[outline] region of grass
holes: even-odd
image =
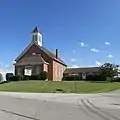
[[[39,92],[48,93],[59,92],[72,93],[76,92],[74,93],[98,93],[111,91],[115,90],[120,89],[120,83],[107,83],[101,82],[97,83],[96,81],[96,83],[92,82],[77,82],[79,81],[73,82],[59,82],[43,81],[38,81],[33,80],[29,81],[24,81],[12,82],[1,84],[0,85],[0,91],[15,92]]]

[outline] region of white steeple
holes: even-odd
[[[32,42],[35,43],[36,43],[40,46],[42,46],[42,34],[39,32],[38,27],[35,27],[32,33]]]

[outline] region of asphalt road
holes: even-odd
[[[113,94],[95,95],[55,95],[57,96],[47,94],[43,95],[45,94],[40,95],[38,93],[36,96],[32,94],[35,97],[29,97],[31,96],[30,94],[28,98],[27,95],[28,94],[22,95],[12,95],[14,96],[7,94],[9,95],[6,95],[0,94],[0,120],[120,120],[120,99],[117,92],[117,94],[111,93]]]

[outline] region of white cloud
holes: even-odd
[[[94,65],[89,65],[86,67],[94,67]]]
[[[99,50],[95,48],[91,48],[91,52],[99,52]]]
[[[112,63],[110,61],[106,61],[106,63]]]
[[[10,65],[6,65],[5,68],[7,68],[12,67]]]
[[[72,50],[73,53],[77,52],[75,51],[77,50]]]
[[[108,55],[109,58],[113,58],[113,55],[111,54]]]
[[[85,45],[82,41],[80,44],[82,47],[85,46]]]
[[[79,42],[79,45],[82,47],[87,47],[87,45],[83,42]]]
[[[79,68],[79,66],[77,65],[72,65],[72,68]]]
[[[105,45],[110,45],[110,42],[105,42]]]
[[[95,62],[97,66],[101,66],[102,65],[99,61],[95,61]]]
[[[74,62],[77,60],[73,58],[72,57],[71,61]]]

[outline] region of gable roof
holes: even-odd
[[[46,63],[40,54],[34,54],[36,55],[28,56],[25,57],[19,61],[14,64],[16,65],[34,65],[44,63],[49,64],[47,63]]]
[[[56,58],[56,55],[52,53],[52,52],[45,48],[36,44],[37,43],[32,43],[28,45],[25,49],[15,60],[16,61],[17,61],[28,51],[31,46],[35,44],[35,45],[39,47],[39,49],[40,49],[44,52],[51,58],[56,61],[66,66],[67,66],[60,58]]]
[[[68,68],[63,72],[66,73],[70,74],[73,73],[84,73],[97,72],[100,70],[100,67],[86,67],[82,68]]]

